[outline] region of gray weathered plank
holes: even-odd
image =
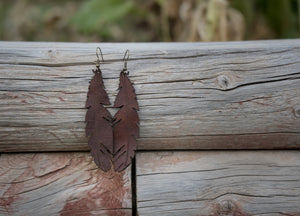
[[[280,216],[284,215],[295,216],[300,216],[300,151],[196,151],[188,151],[182,152],[178,151],[176,152],[148,152],[138,153],[136,163],[137,208],[140,216],[151,215],[176,215],[219,216],[223,215],[248,216]]]
[[[101,46],[106,61],[102,66],[105,85],[112,103],[117,92],[119,72],[123,65],[122,60],[125,49],[130,49],[130,60],[128,64],[131,79],[134,83],[140,108],[140,136],[138,143],[138,150],[161,149],[219,149],[300,148],[300,78],[300,39],[295,40],[261,41],[214,43],[77,43],[0,42],[0,151],[8,152],[23,151],[61,151],[88,150],[87,141],[84,135],[84,117],[86,111],[84,107],[88,85],[91,78],[95,60],[95,47]]]
[[[66,215],[77,216],[104,215],[110,216],[115,215],[132,215],[131,204],[131,173],[129,168],[119,174],[112,171],[106,173],[97,168],[92,159],[88,153],[40,153],[36,154],[30,153],[25,154],[1,154],[0,159],[0,215],[7,216],[11,215],[16,216],[26,216],[33,215],[37,216],[54,215],[68,216]]]

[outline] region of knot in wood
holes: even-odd
[[[51,59],[57,58],[57,52],[54,48],[54,51],[53,49],[49,49],[47,53],[48,57]]]
[[[223,200],[225,201],[221,201],[218,206],[218,214],[221,215],[229,215],[234,212],[235,206],[233,202],[229,200]]]
[[[293,113],[295,118],[299,118],[300,116],[300,105],[298,106],[297,104],[293,109]]]
[[[228,89],[228,88],[231,84],[229,77],[225,75],[221,75],[217,77],[218,85],[224,90]]]

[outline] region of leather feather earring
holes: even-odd
[[[86,135],[88,138],[88,145],[91,151],[91,154],[97,166],[104,171],[110,170],[112,163],[111,164],[113,149],[113,129],[111,126],[112,117],[110,113],[103,105],[110,105],[109,99],[104,87],[100,65],[98,50],[99,50],[103,61],[104,61],[101,49],[98,46],[96,50],[97,59],[96,70],[93,70],[94,76],[90,82],[86,103],[85,107],[88,109],[85,120],[86,122]]]
[[[121,171],[125,169],[131,162],[135,152],[136,148],[136,139],[139,135],[139,119],[137,111],[139,109],[136,96],[135,91],[133,84],[128,77],[129,73],[127,69],[127,61],[129,58],[129,50],[126,50],[123,60],[124,64],[123,70],[120,72],[119,91],[114,103],[114,107],[120,108],[113,118],[113,138],[114,146],[113,150],[114,160],[113,158],[114,169],[117,171]]]

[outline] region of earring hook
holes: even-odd
[[[102,61],[103,63],[104,61],[104,60],[102,52],[99,46],[98,48],[97,46],[96,51],[97,61],[96,66],[99,70],[100,68],[100,61],[98,51],[99,50],[101,55]]]
[[[129,58],[129,50],[127,49],[125,53],[123,58],[124,64],[123,71],[127,71],[127,62]],[[127,59],[126,57],[127,54]]]

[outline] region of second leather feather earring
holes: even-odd
[[[114,157],[113,161],[114,167],[116,171],[122,171],[131,163],[131,159],[134,157],[134,153],[136,149],[136,139],[139,135],[139,119],[137,111],[139,109],[135,92],[133,85],[128,77],[129,73],[127,69],[127,61],[129,57],[129,50],[126,50],[123,60],[124,61],[124,65],[123,69],[120,73],[119,92],[115,100],[114,107],[120,108],[113,118],[113,138],[114,142],[113,149],[113,153]]]
[[[115,171],[122,171],[130,164],[136,149],[136,139],[139,135],[139,118],[137,113],[138,105],[133,85],[128,77],[127,62],[129,55],[129,50],[126,51],[124,57],[124,67],[120,74],[119,91],[114,104],[114,108],[120,108],[113,118],[107,109],[102,105],[110,105],[109,99],[105,90],[102,78],[102,73],[100,69],[100,62],[98,54],[99,49],[103,61],[103,57],[100,48],[97,48],[96,53],[98,60],[96,66],[96,70],[93,70],[94,76],[90,83],[86,104],[87,111],[86,116],[86,135],[89,139],[88,144],[95,162],[100,169],[107,172],[113,166]]]

